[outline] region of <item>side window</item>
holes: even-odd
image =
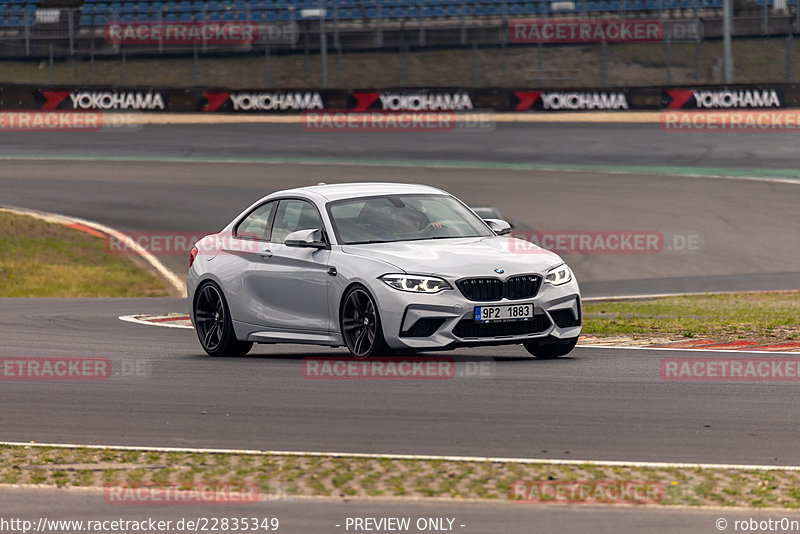
[[[323,225],[322,221],[315,207],[307,201],[290,199],[280,201],[273,224],[270,241],[274,243],[284,243],[286,236],[295,231],[307,229],[322,229]]]
[[[236,237],[243,239],[269,240],[269,226],[270,218],[278,202],[270,202],[256,208],[237,225],[234,231]]]

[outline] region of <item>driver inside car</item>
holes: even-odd
[[[445,227],[444,223],[440,222],[431,222],[427,215],[421,211],[412,207],[408,206],[404,208],[396,209],[393,218],[397,228],[398,233],[407,234],[417,234],[421,235],[432,230]]]

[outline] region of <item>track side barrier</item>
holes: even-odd
[[[496,88],[406,88],[333,90],[323,89],[237,89],[210,87],[173,88],[149,86],[49,86],[9,84],[0,87],[0,111],[30,110],[45,111],[70,111],[262,114],[296,114],[310,111],[329,110],[356,112],[452,111],[457,112],[519,112],[532,113],[604,111],[771,109],[800,108],[800,85],[793,84],[637,87],[553,89],[522,87],[506,89]]]

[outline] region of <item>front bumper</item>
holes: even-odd
[[[581,329],[580,291],[575,279],[559,287],[543,283],[534,298],[475,302],[467,299],[456,287],[434,294],[423,294],[400,291],[390,287],[380,280],[375,280],[370,287],[377,302],[385,340],[391,349],[431,350],[453,348],[459,346],[474,346],[518,343],[549,336],[565,339],[577,337]],[[483,324],[474,322],[474,306],[534,304],[534,320]]]

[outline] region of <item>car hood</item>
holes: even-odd
[[[497,276],[495,269],[503,269],[503,276],[527,273],[544,273],[554,266],[564,262],[557,254],[537,246],[530,242],[505,236],[491,236],[493,237],[437,239],[356,245],[346,245],[341,248],[344,253],[362,256],[381,261],[395,266],[399,271],[416,274],[435,275],[454,278],[480,276]]]

